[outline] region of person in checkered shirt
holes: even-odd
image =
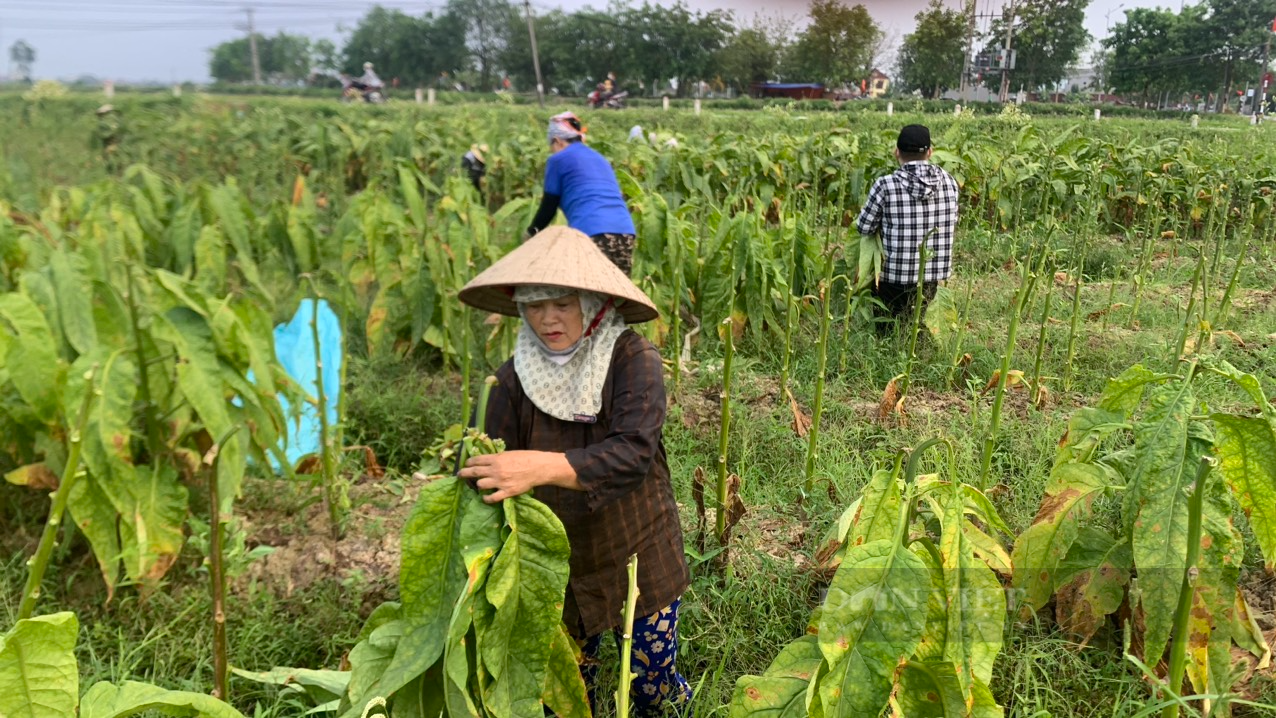
[[[880,281],[875,288],[875,293],[893,318],[910,317],[920,275],[924,303],[933,298],[939,281],[947,280],[952,271],[952,242],[958,215],[958,186],[951,174],[928,162],[933,150],[928,128],[921,125],[908,125],[901,129],[894,154],[901,167],[891,174],[876,180],[856,221],[857,230],[864,235],[881,234],[884,254]],[[921,267],[921,247],[924,242],[927,248],[925,266]]]

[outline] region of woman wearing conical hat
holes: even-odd
[[[514,356],[500,368],[487,407],[485,431],[506,443],[505,453],[471,458],[459,476],[474,481],[490,503],[533,491],[562,521],[571,544],[570,571],[563,619],[588,658],[597,656],[603,634],[618,631],[627,590],[627,557],[637,553],[639,595],[633,639],[635,704],[644,712],[687,701],[692,690],[675,668],[679,599],[690,583],[683,541],[662,435],[667,405],[660,357],[656,348],[627,326],[659,316],[651,300],[581,232],[558,225],[540,233],[472,280],[460,293],[461,300],[477,308],[522,318]],[[588,661],[583,673],[592,686],[592,671]]]

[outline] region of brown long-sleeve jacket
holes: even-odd
[[[567,422],[541,412],[524,392],[510,359],[496,373],[498,381],[490,396],[485,427],[490,436],[504,440],[507,450],[539,450],[565,453],[584,491],[539,486],[533,496],[548,505],[564,524],[571,545],[570,576],[564,611],[564,622],[578,638],[592,637],[620,625],[627,588],[626,564],[629,556],[637,552],[640,595],[636,615],[649,615],[673,603],[689,586],[689,572],[662,436],[667,401],[658,350],[639,335],[628,330],[616,342],[596,424]]]

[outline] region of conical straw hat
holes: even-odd
[[[512,296],[514,287],[522,285],[547,285],[589,291],[613,297],[618,311],[628,324],[654,320],[659,314],[652,300],[594,244],[593,240],[578,230],[559,225],[541,231],[470,281],[458,294],[461,301],[476,308],[511,316],[520,316]]]

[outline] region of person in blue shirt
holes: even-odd
[[[548,135],[551,155],[547,161],[542,202],[526,234],[530,237],[548,226],[561,207],[569,226],[589,236],[608,258],[627,274],[631,272],[636,233],[634,225],[614,172],[608,160],[584,143],[585,130],[579,118],[569,111],[552,117],[549,122]]]

